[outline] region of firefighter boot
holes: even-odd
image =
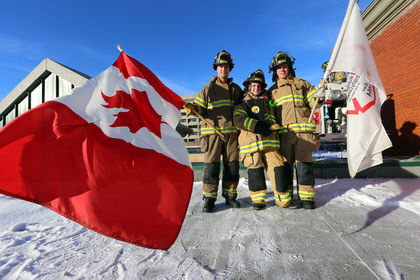
[[[214,208],[216,199],[208,197],[203,197],[204,202],[204,206],[203,207],[202,212],[207,213],[212,213]]]
[[[241,206],[239,202],[234,198],[228,198],[230,197],[226,198],[226,204],[230,206],[232,208],[240,208]]]
[[[260,168],[248,168],[247,172],[248,174],[248,179],[249,193],[252,201],[252,205],[254,210],[261,210],[265,208],[266,206],[265,199],[267,191],[267,187],[265,181],[264,168],[262,167],[258,167]]]
[[[314,199],[315,193],[315,182],[313,170],[313,162],[297,162],[297,175],[298,191],[298,195],[301,200],[302,206],[305,209],[315,209]]]
[[[260,203],[252,203],[253,209],[254,210],[258,210],[256,211],[264,209],[266,206],[266,204]]]
[[[315,209],[315,206],[314,201],[306,200],[304,200],[300,201],[302,202],[302,207],[305,209]]]

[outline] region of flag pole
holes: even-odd
[[[324,81],[327,78],[331,71],[336,60],[337,55],[338,51],[339,48],[342,43],[345,31],[347,27],[351,13],[352,10],[356,2],[355,0],[349,0],[349,4],[346,12],[345,17],[336,42],[334,46],[332,54],[323,77]]]
[[[191,108],[191,111],[202,120],[208,125],[215,130],[216,133],[220,136],[224,143],[225,141],[226,143],[226,140],[223,134],[213,125],[206,119],[201,115],[193,108]]]
[[[349,2],[347,10],[336,42],[333,49],[330,59],[323,77],[319,85],[319,88],[324,87],[324,86],[326,79],[330,73],[333,65],[334,65],[337,56],[338,50],[342,42],[344,35],[344,33],[347,27],[349,21],[350,15],[356,1],[354,0],[349,0]],[[311,122],[316,108],[316,104],[320,101],[318,96],[315,100],[314,105],[311,111],[311,113],[309,117],[308,122]]]

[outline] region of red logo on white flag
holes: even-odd
[[[364,113],[370,108],[376,104],[376,92],[375,87],[366,81],[362,81],[360,76],[353,73],[351,73],[348,78],[347,86],[348,88],[348,96],[347,100],[348,104],[347,114],[352,115],[357,115],[360,113]],[[351,109],[351,105],[350,100],[355,108]]]
[[[335,45],[326,73],[342,71],[350,73],[347,85],[348,86],[347,111],[348,116],[347,133],[347,144],[349,173],[352,178],[359,172],[368,168],[382,163],[382,151],[392,146],[391,142],[381,122],[380,108],[386,97],[385,91],[381,81],[364,27],[364,26],[356,0],[350,0],[345,18]]]

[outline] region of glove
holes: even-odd
[[[186,103],[184,104],[184,108],[185,110],[187,115],[189,115],[193,113],[193,111],[197,110],[196,109],[195,105],[191,103]]]
[[[314,94],[315,99],[316,98],[325,99],[325,88],[323,87],[320,88],[316,87],[315,90],[316,90]]]
[[[260,134],[264,136],[269,136],[272,132],[269,127],[266,123],[262,121],[258,121],[255,127],[254,132],[255,133]]]
[[[279,130],[281,129],[281,125],[280,125],[276,123],[274,125],[273,123],[270,127],[270,130],[274,131]]]
[[[325,88],[323,87],[319,88],[317,87],[316,86],[314,96],[315,98],[319,98],[319,101],[317,102],[321,103],[324,102],[325,98]]]

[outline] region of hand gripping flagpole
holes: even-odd
[[[320,83],[319,88],[324,87],[325,81],[326,79],[329,75],[333,66],[335,63],[338,51],[342,42],[344,35],[346,29],[348,24],[352,9],[353,9],[354,5],[357,2],[354,0],[349,0],[348,8],[347,9],[337,40],[335,44],[326,70],[322,79]],[[312,120],[316,106],[314,105],[311,111],[308,121],[309,123]],[[317,104],[319,100],[319,97],[317,97],[314,104]]]
[[[226,142],[226,140],[223,134],[213,125],[206,119],[201,115],[193,108],[191,108],[191,111],[202,120],[208,125],[215,130],[215,131],[221,138],[223,142]]]

